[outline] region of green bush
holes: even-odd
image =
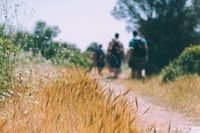
[[[12,88],[14,84],[13,79],[14,75],[15,61],[16,57],[17,47],[13,45],[13,43],[9,40],[1,38],[0,39],[0,90],[1,92],[5,90],[11,89]]]
[[[79,51],[73,49],[67,48],[65,50],[63,47],[61,51],[57,53],[56,57],[52,58],[51,60],[53,64],[57,64],[58,65],[70,67],[77,66],[85,68],[87,68],[91,65],[91,61],[89,55],[86,53],[82,53]]]
[[[186,48],[183,52],[178,58],[173,61],[161,71],[161,75],[162,81],[167,82],[171,81],[175,79],[180,76],[193,74],[197,74],[200,75],[200,45],[196,46],[194,46],[192,47]]]

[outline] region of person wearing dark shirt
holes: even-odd
[[[99,75],[103,76],[102,75],[102,71],[105,66],[105,54],[102,48],[102,45],[98,45],[100,46],[96,49],[95,55],[96,53],[96,67],[97,65]]]
[[[129,49],[130,47],[128,54],[129,66],[132,70],[132,78],[142,78],[144,81],[146,76],[146,70],[145,72],[146,66],[146,64],[148,60],[148,48],[147,41],[143,38],[140,36],[139,36],[137,31],[133,31],[133,38],[129,43]]]
[[[114,77],[117,78],[121,70],[122,61],[124,56],[124,48],[123,44],[119,41],[119,35],[117,32],[115,35],[115,38],[111,40],[111,41],[108,46],[107,54],[107,58],[109,66],[109,68],[110,72],[114,73]]]

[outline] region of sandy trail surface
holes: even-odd
[[[153,103],[151,99],[149,99],[149,97],[142,96],[132,90],[131,90],[127,96],[131,103],[135,102],[136,98],[137,98],[138,104],[138,110],[137,112],[138,116],[137,121],[138,125],[142,126],[141,128],[145,130],[146,130],[152,127],[156,127],[156,131],[160,133],[164,133],[168,132],[170,127],[170,132],[191,133],[200,133],[200,125],[195,124],[186,119],[186,118],[179,113],[171,111],[165,107],[158,106],[157,104]],[[106,75],[101,81],[102,84],[107,86],[107,87],[113,89],[116,95],[121,94],[127,90],[123,85],[117,82],[114,81],[116,80],[111,80],[107,78],[106,77],[105,79]],[[126,74],[122,74],[119,78],[123,80],[123,79],[127,79],[127,75]],[[146,112],[145,114],[143,113]]]

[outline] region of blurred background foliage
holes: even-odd
[[[48,60],[52,60],[52,63],[67,66],[74,66],[87,67],[91,64],[88,53],[86,52],[82,52],[76,45],[67,43],[68,42],[63,42],[55,41],[55,39],[60,32],[60,28],[53,26],[54,27],[48,26],[45,22],[41,21],[38,21],[35,26],[34,31],[33,33],[23,32],[24,31],[17,32],[15,40],[14,39],[15,44],[20,44],[21,49],[25,51],[32,52],[33,56],[40,54]]]
[[[131,31],[134,30],[138,30],[141,34],[143,36],[147,39],[149,46],[149,57],[148,72],[153,73],[158,72],[171,61],[178,57],[185,48],[189,46],[189,44],[197,45],[200,44],[200,0],[118,0],[117,3],[112,12],[112,15],[117,19],[121,19],[126,21],[127,26],[127,30]]]
[[[200,75],[200,45],[198,46],[194,46],[186,48],[181,54],[178,58],[173,61],[161,71],[161,76],[163,81],[166,82],[171,81],[177,78],[178,77],[188,75],[195,74]]]

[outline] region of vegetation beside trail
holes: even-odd
[[[1,105],[2,109],[0,119],[0,132],[33,132],[37,133],[50,132],[84,132],[82,133],[91,132],[103,132],[107,133],[114,132],[122,132],[126,133],[133,132],[138,132],[135,121],[136,117],[130,110],[134,111],[130,106],[128,100],[125,98],[126,92],[116,97],[115,98],[113,92],[102,89],[99,85],[97,81],[91,79],[85,75],[83,71],[75,69],[62,69],[64,70],[53,71],[50,73],[50,77],[41,79],[39,77],[35,78],[39,81],[33,82],[32,77],[39,72],[32,73],[27,80],[20,78],[16,87],[9,93],[10,95],[6,101],[2,101],[0,105]]]
[[[200,110],[200,81],[200,77],[196,75],[192,75],[188,76],[183,76],[176,79],[174,81],[167,84],[161,82],[159,76],[156,76],[149,79],[143,84],[142,82],[134,80],[119,80],[120,83],[123,84],[137,94],[145,97],[152,102],[169,109],[170,110],[178,112],[188,117],[193,121],[199,122],[200,114],[199,110]]]
[[[6,132],[10,133],[17,132],[31,132],[35,133],[60,132],[86,133],[90,132],[107,133],[119,132],[128,133],[132,132],[134,133],[141,132],[140,127],[136,122],[137,116],[138,103],[136,98],[135,102],[136,106],[130,105],[127,95],[128,91],[116,96],[113,91],[102,87],[98,81],[88,76],[82,68],[87,68],[92,64],[91,56],[99,44],[94,42],[89,45],[86,51],[82,51],[74,44],[56,40],[56,38],[61,31],[58,27],[49,25],[45,22],[41,21],[37,22],[32,32],[25,31],[20,27],[14,26],[17,16],[13,17],[12,10],[16,15],[20,5],[4,0],[0,4],[0,43],[0,119],[0,132]],[[163,82],[160,81],[159,75],[152,77],[144,84],[140,81],[119,79],[119,82],[139,94],[150,97],[150,99],[166,107],[182,113],[193,118],[200,119],[200,76],[200,46],[198,45],[200,41],[200,32],[199,28],[200,16],[200,4],[199,0],[194,0],[188,5],[186,4],[188,0],[177,1],[161,0],[163,1],[149,0],[135,0],[131,1],[127,0],[118,0],[118,1],[112,13],[117,19],[124,19],[128,22],[127,25],[132,31],[137,25],[138,30],[147,39],[149,47],[149,62],[147,71],[153,74],[161,70],[161,74]],[[150,132],[157,129],[153,126],[145,132]],[[188,48],[189,44],[194,44],[193,47]],[[26,19],[30,17],[20,15]],[[9,7],[9,3],[14,5]],[[171,64],[167,65],[171,60]]]
[[[167,66],[162,70],[161,75],[162,79],[164,82],[168,82],[173,80],[177,78],[178,77],[188,75],[195,74],[200,75],[200,45],[197,46],[189,47],[184,50],[178,58],[173,61]]]
[[[15,76],[13,75],[15,75],[14,71],[16,67],[16,59],[18,48],[19,47],[15,46],[14,45],[10,40],[6,39],[4,39],[0,37],[0,91],[3,96],[3,93],[1,92],[8,90],[6,89],[10,89],[14,87],[15,81],[14,82]]]
[[[53,26],[49,26],[46,22],[40,21],[38,21],[35,25],[35,27],[33,33],[25,32],[21,31],[16,33],[16,37],[14,38],[14,42],[20,45],[20,47],[23,51],[30,52],[31,52],[33,56],[42,55],[45,59],[50,61],[54,64],[56,65],[60,65],[69,67],[76,66],[83,67],[85,68],[90,66],[91,62],[89,53],[85,52],[82,52],[75,44],[71,44],[66,42],[59,41],[55,41],[55,38],[59,35],[60,31],[59,27]]]

